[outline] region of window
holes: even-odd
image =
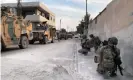
[[[42,13],[42,16],[45,17],[45,15],[46,14]]]
[[[52,18],[51,16],[51,20],[52,22]]]
[[[55,22],[55,18],[53,18],[53,22]]]
[[[45,14],[45,18],[49,20],[50,20],[50,16],[47,14]]]
[[[41,13],[38,9],[37,11],[37,15],[41,15]]]

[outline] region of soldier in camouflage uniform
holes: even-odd
[[[113,38],[109,38],[108,41],[108,45],[103,47],[99,52],[99,62],[97,70],[98,72],[103,74],[104,73],[109,72],[110,74],[110,76],[115,76],[116,75],[117,65],[116,67],[117,63],[119,65],[122,63],[120,57],[120,51],[116,46],[118,43],[118,41],[116,37],[111,37]]]
[[[101,42],[101,41],[98,36],[95,37],[92,33],[90,36],[91,40],[90,41],[90,45],[94,45],[93,46],[95,50],[95,53],[97,51],[100,46]]]
[[[59,32],[56,33],[58,41],[60,41],[60,36]]]
[[[81,40],[81,44],[82,46],[85,42],[87,38],[87,36],[85,35],[83,35]]]

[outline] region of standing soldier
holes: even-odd
[[[47,21],[40,23],[40,30],[44,30],[44,33],[42,33],[43,41],[46,42],[47,38],[45,35],[45,31],[47,30],[48,26],[47,25]]]
[[[55,33],[57,34],[57,38],[59,42],[60,40],[60,36],[59,32]]]
[[[42,23],[41,26],[42,30],[45,30],[46,31],[48,27],[47,25],[47,21],[46,21]]]

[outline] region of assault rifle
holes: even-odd
[[[123,71],[122,73],[123,68],[119,65],[117,65],[117,66],[119,70],[121,75],[123,76]]]
[[[122,69],[123,71],[122,65],[121,67],[122,62],[120,57],[118,57],[118,54],[120,54],[118,51],[117,52],[115,47],[111,48],[113,49],[114,53],[116,53],[116,55],[114,61],[116,65],[116,69],[118,67],[119,70],[121,75],[123,76],[123,74]]]

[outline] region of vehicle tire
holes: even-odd
[[[47,44],[47,36],[45,36],[46,37],[38,42],[41,44]]]
[[[67,37],[65,37],[65,40],[67,40]]]
[[[29,43],[30,44],[34,44],[35,41],[34,40],[30,40]]]
[[[51,43],[54,43],[54,39],[52,39]]]
[[[51,42],[52,43],[54,43],[53,39]]]
[[[26,36],[22,36],[20,42],[19,48],[22,49],[24,49],[28,47],[29,42],[27,37]]]
[[[1,51],[5,51],[6,49],[5,45],[4,44],[2,40],[1,43],[2,41],[1,46]]]
[[[40,45],[41,44],[44,44],[43,40],[39,40]]]

